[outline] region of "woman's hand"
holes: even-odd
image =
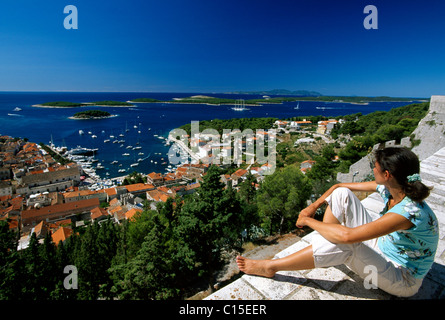
[[[313,204],[312,204],[300,211],[296,224],[297,228],[301,228],[307,224],[305,224],[303,225],[304,222],[303,222],[305,218],[312,218],[315,216],[317,209],[317,207]]]
[[[310,205],[304,209],[300,211],[299,217],[314,217],[317,210],[317,207],[312,204]]]
[[[307,220],[311,218],[310,216],[302,215],[302,213],[301,212],[297,220],[296,225],[299,228],[301,228],[307,225]]]

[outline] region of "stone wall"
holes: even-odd
[[[383,147],[404,147],[411,148],[411,143],[409,137],[401,139],[400,144],[397,144],[395,140],[388,141],[383,144],[378,144],[374,145],[371,153],[355,163],[350,166],[348,173],[337,173],[337,180],[342,183],[353,182],[360,182],[373,175],[373,170],[371,166],[371,159],[370,155],[378,148]]]
[[[413,147],[412,151],[418,156],[420,161],[424,160],[445,146],[445,96],[436,96],[431,97],[430,107],[427,115],[419,122],[418,126],[413,133],[415,140],[420,140],[420,144]],[[370,160],[369,156],[365,156],[365,157],[352,165],[351,165],[348,173],[337,173],[337,179],[340,182],[360,182],[373,173],[370,164]],[[398,146],[411,148],[410,137],[402,138],[400,145],[396,144],[395,141],[389,141],[384,144],[385,147],[394,146]],[[373,149],[374,150],[381,145],[375,145]]]
[[[438,150],[445,147],[445,96],[440,96],[436,95],[431,97],[429,111],[427,115],[420,121],[418,127],[413,131],[414,139],[420,140],[420,144],[412,148],[412,151],[417,154],[420,160],[425,159],[434,154]]]

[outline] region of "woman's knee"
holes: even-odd
[[[352,196],[354,195],[351,190],[345,187],[339,187],[332,192],[332,197],[335,198],[343,200],[348,199]]]
[[[340,223],[344,224],[349,227],[354,227],[371,221],[368,217],[366,210],[360,201],[351,190],[347,188],[341,187],[336,189],[335,189],[331,195],[330,203],[329,204],[333,214],[337,219]]]

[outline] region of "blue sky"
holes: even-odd
[[[356,0],[352,1],[284,0],[98,0],[16,0],[0,2],[0,91],[135,91],[158,92],[221,92],[278,89],[318,91],[326,95],[347,95],[428,97],[434,94],[445,94],[445,1],[439,0],[420,1]],[[362,10],[370,3],[378,8],[378,30],[366,30],[362,24],[366,16]],[[65,30],[63,23],[66,16],[62,11],[66,5],[75,5],[78,10],[78,30]]]

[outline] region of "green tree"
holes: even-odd
[[[175,230],[175,209],[173,205],[173,199],[169,199],[165,204],[161,204],[158,211],[149,211],[142,213],[143,220],[137,218],[132,224],[144,223],[145,236],[136,255],[126,263],[115,264],[111,269],[114,281],[113,291],[122,299],[175,299],[180,297],[186,287],[188,287],[193,279],[194,261],[193,253],[182,239],[177,237]]]
[[[272,233],[279,232],[280,234],[288,230],[295,222],[299,212],[306,206],[306,202],[309,198],[311,193],[311,185],[309,179],[302,174],[299,169],[294,166],[288,166],[281,170],[275,171],[275,173],[266,177],[264,181],[261,185],[257,199],[258,208],[262,221],[262,227]]]
[[[194,252],[196,267],[198,271],[198,275],[206,278],[211,284],[213,271],[219,266],[222,249],[231,247],[241,237],[241,231],[246,228],[243,222],[242,209],[241,204],[237,197],[233,196],[232,190],[224,190],[224,185],[220,180],[220,170],[215,166],[211,166],[203,179],[204,180],[195,196],[185,203],[182,208],[178,221],[177,233],[180,238],[184,239],[188,247]]]
[[[38,285],[41,291],[41,299],[48,300],[52,298],[52,293],[55,289],[58,281],[58,276],[63,275],[63,268],[58,265],[56,257],[56,249],[55,245],[52,240],[51,233],[46,233],[43,244],[39,246],[40,266],[40,276],[38,280]]]
[[[101,224],[97,235],[96,244],[98,251],[98,281],[100,284],[98,293],[100,297],[111,299],[113,296],[111,292],[113,282],[108,271],[112,264],[112,258],[116,255],[118,243],[118,228],[109,217],[106,221]]]
[[[78,270],[78,298],[81,300],[96,300],[99,296],[99,286],[100,284],[99,279],[101,278],[100,271],[100,261],[97,243],[96,242],[99,226],[97,222],[87,227],[85,233],[81,236],[80,247],[76,250],[75,261],[75,265]]]
[[[22,298],[22,284],[24,280],[23,262],[17,250],[17,234],[9,229],[8,221],[4,220],[0,222],[0,300],[16,300]]]

